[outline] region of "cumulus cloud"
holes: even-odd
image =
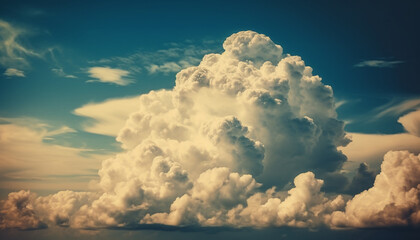
[[[18,192],[13,192],[8,195],[8,199],[0,203],[0,229],[15,228],[23,230],[32,229],[36,229],[46,227],[45,223],[41,222],[35,213],[34,208],[32,204],[36,196],[28,191],[22,190]]]
[[[15,76],[16,77],[25,77],[24,71],[13,68],[7,68],[5,72],[3,74],[6,76],[11,77]]]
[[[358,205],[357,196],[345,205],[349,197],[324,193],[321,189],[329,180],[328,176],[338,174],[347,158],[338,148],[346,146],[350,141],[344,130],[344,123],[337,119],[332,88],[323,84],[320,77],[312,74],[312,68],[307,66],[300,57],[283,53],[282,47],[272,42],[267,36],[250,31],[243,31],[228,37],[223,45],[224,53],[206,55],[198,65],[181,70],[176,76],[175,87],[169,90],[152,91],[139,97],[135,102],[131,99],[106,101],[102,106],[114,106],[111,113],[106,112],[102,115],[99,104],[86,105],[75,111],[77,114],[107,121],[120,120],[127,112],[114,109],[133,103],[134,108],[116,138],[126,150],[102,162],[97,183],[97,193],[78,193],[66,191],[44,197],[31,198],[29,206],[34,209],[36,219],[44,223],[81,228],[122,227],[133,227],[150,224],[161,224],[179,226],[209,226],[256,227],[279,226],[314,227],[327,225],[334,226],[365,226],[353,224],[351,206]],[[396,169],[405,169],[416,165],[414,160],[401,160],[401,166],[392,163],[394,157],[385,157],[382,175],[387,175],[395,165]],[[407,184],[396,182],[397,190],[390,190],[393,194],[412,190],[398,185],[411,186],[419,183],[418,179],[410,175],[416,171],[408,171]],[[367,182],[372,173],[363,163],[353,180],[354,184]],[[375,189],[382,188],[380,174],[370,191],[376,197],[380,196]],[[108,132],[104,130],[104,125],[95,125],[92,131],[113,134],[115,127]],[[19,210],[6,210],[13,213],[8,221],[19,215]],[[407,153],[397,159],[415,159]],[[387,203],[392,204],[394,199],[388,198]],[[411,209],[417,208],[412,200]]]
[[[406,151],[398,151],[396,152],[389,152],[385,155],[384,160],[381,166],[381,173],[377,176],[373,187],[357,195],[346,204],[345,211],[337,211],[331,214],[331,225],[339,227],[366,227],[393,226],[420,225],[420,155],[417,156]]]
[[[402,61],[394,61],[376,60],[365,60],[367,61],[363,61],[354,65],[356,67],[366,67],[383,68],[391,68],[398,64],[400,64],[404,62]]]
[[[96,78],[96,80],[90,80],[87,82],[100,82],[117,84],[118,85],[125,86],[131,83],[132,83],[132,79],[126,78],[130,73],[130,72],[121,69],[106,67],[90,67],[88,71],[90,77]]]

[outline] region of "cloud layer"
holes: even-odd
[[[300,57],[283,53],[282,47],[274,43],[266,36],[249,30],[231,35],[224,41],[224,53],[205,55],[199,65],[181,70],[177,75],[175,88],[168,90],[152,91],[139,97],[136,110],[132,112],[117,136],[125,151],[102,162],[99,174],[98,191],[94,193],[65,191],[43,197],[36,197],[27,191],[11,193],[1,208],[0,227],[26,229],[49,225],[71,226],[77,228],[128,227],[151,224],[161,224],[177,226],[205,226],[256,227],[279,226],[314,227],[327,225],[331,227],[361,227],[376,226],[374,219],[378,213],[382,214],[378,226],[418,224],[418,211],[419,157],[407,152],[396,152],[387,154],[382,165],[382,173],[377,176],[374,186],[348,201],[351,197],[324,193],[321,188],[332,180],[331,176],[339,176],[347,157],[336,148],[346,146],[350,141],[344,130],[344,123],[338,119],[335,110],[332,88],[322,83],[320,77],[312,74],[312,68],[307,66]],[[354,179],[355,184],[373,177],[365,165],[360,165],[358,174]],[[384,200],[370,211],[359,212],[378,198]],[[29,219],[21,224],[15,224],[17,217],[26,215]],[[410,216],[410,221],[401,221],[404,216]],[[398,200],[390,196],[402,196]],[[386,179],[396,180],[389,183]]]

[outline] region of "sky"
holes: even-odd
[[[248,239],[273,236],[283,239],[305,238],[415,238],[420,222],[420,87],[417,70],[420,37],[417,33],[420,5],[414,1],[138,1],[2,1],[0,12],[0,235],[8,239],[53,239],[92,238],[111,239],[121,235],[123,239],[197,238]]]

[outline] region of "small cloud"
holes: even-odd
[[[76,76],[68,74],[66,74],[62,68],[53,68],[52,71],[56,74],[61,77],[70,78],[77,78]]]
[[[96,78],[98,80],[90,80],[86,82],[98,82],[111,83],[123,86],[125,86],[133,82],[132,81],[131,79],[123,78],[131,73],[127,71],[120,69],[115,69],[107,67],[90,67],[88,71],[90,77]]]
[[[149,72],[153,74],[153,73],[160,72],[167,73],[165,74],[172,72],[179,72],[182,68],[181,66],[174,62],[168,62],[161,65],[159,65],[153,64],[147,67],[146,67]]]
[[[376,60],[365,60],[367,61],[363,61],[354,65],[356,67],[368,67],[385,68],[391,68],[398,64],[400,64],[404,62],[402,61],[394,61]]]
[[[24,71],[13,68],[8,68],[4,73],[5,76],[11,77],[15,76],[16,77],[25,77]]]

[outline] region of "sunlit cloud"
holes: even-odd
[[[84,125],[84,130],[88,132],[98,134],[112,136],[116,137],[121,129],[124,125],[126,121],[130,114],[138,109],[139,98],[137,95],[136,97],[128,98],[110,99],[103,102],[97,103],[90,103],[75,109],[73,113],[79,116],[82,116],[91,119],[91,122]]]
[[[408,132],[416,136],[420,137],[420,110],[416,110],[416,111],[411,112],[403,116],[398,119],[398,122],[401,123],[406,130]]]
[[[13,68],[7,68],[5,72],[3,73],[5,76],[12,77],[25,77],[24,71]]]
[[[0,188],[5,189],[12,189],[27,188],[52,191],[53,190],[70,188],[87,190],[89,181],[96,179],[95,173],[90,169],[98,169],[100,162],[104,157],[92,154],[88,157],[80,155],[83,153],[88,153],[93,150],[82,148],[77,148],[49,143],[45,142],[63,134],[75,133],[75,130],[66,126],[55,128],[36,119],[20,118],[1,118],[0,131],[0,152],[2,153],[0,157],[0,177],[2,180],[0,183]],[[71,182],[65,181],[67,176],[73,175],[86,176],[80,178],[82,181]]]
[[[363,61],[354,65],[356,67],[364,67],[383,68],[390,68],[394,67],[399,64],[403,63],[403,61],[395,61],[377,60],[365,60],[367,61]]]
[[[133,80],[128,78],[125,78],[131,73],[125,70],[107,67],[90,67],[88,71],[90,77],[95,78],[97,79],[93,80],[89,80],[86,82],[97,82],[110,83],[118,85],[125,86],[133,82]]]
[[[94,229],[101,228],[145,228],[159,224],[181,227],[277,227],[286,226],[315,228],[322,227],[339,228],[343,227],[418,226],[420,222],[420,178],[420,157],[406,151],[389,151],[382,162],[375,160],[378,154],[383,154],[391,149],[412,146],[414,152],[418,150],[418,137],[410,134],[391,135],[385,142],[383,136],[353,135],[353,144],[344,129],[345,124],[337,118],[336,107],[332,87],[325,84],[299,56],[284,54],[282,46],[274,43],[268,36],[251,31],[242,31],[232,35],[223,42],[223,53],[206,54],[197,65],[183,69],[176,75],[175,86],[171,89],[152,91],[133,98],[107,100],[101,103],[90,103],[74,110],[74,114],[97,120],[85,126],[84,131],[114,136],[125,150],[102,161],[97,180],[91,183],[97,190],[89,192],[62,191],[46,196],[37,196],[29,191],[12,192],[1,207],[0,228],[33,229],[54,226]],[[66,127],[50,130],[36,131],[9,123],[4,128],[5,149],[28,148],[32,151],[21,151],[33,156],[36,151],[33,146],[44,152],[57,153],[41,140],[73,131]],[[119,69],[92,67],[88,72],[98,81],[118,84],[130,72]],[[41,177],[52,170],[64,175],[76,172],[82,175],[87,168],[73,158],[71,163],[74,169],[65,169],[64,165],[69,156],[65,155],[47,169],[42,170],[34,177]],[[346,178],[338,187],[357,195],[352,196],[322,190],[335,179],[330,176]],[[344,174],[347,160],[357,163],[350,177]],[[384,144],[373,147],[375,156],[369,156],[373,151],[362,151],[378,141]],[[368,167],[382,163],[378,173],[373,183],[374,171]],[[61,154],[71,150],[79,154],[80,149],[65,149]],[[8,155],[21,156],[14,152]]]

